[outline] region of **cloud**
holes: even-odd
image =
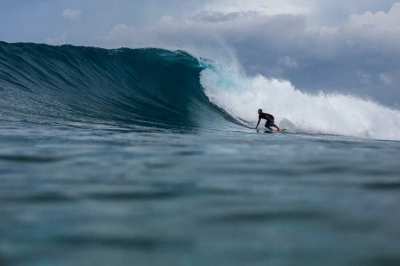
[[[296,15],[301,14],[306,14],[310,12],[309,6],[306,1],[296,0],[288,0],[284,1],[280,0],[271,0],[267,1],[263,0],[248,0],[244,1],[240,0],[215,0],[206,2],[204,9],[211,12],[233,13],[242,12],[256,12],[261,13],[265,15],[294,14]]]
[[[269,15],[259,9],[227,12],[204,10],[193,15],[182,18],[168,17],[145,27],[138,27],[127,25],[115,25],[106,38],[108,43],[117,47],[119,43],[132,47],[154,46],[201,51],[201,47],[217,46],[222,43],[232,48],[248,72],[259,73],[272,77],[291,80],[298,87],[309,90],[325,90],[367,95],[384,102],[397,105],[400,100],[399,82],[393,78],[393,70],[400,69],[400,4],[394,4],[388,11],[369,12],[349,15],[347,20],[341,24],[333,26],[327,26],[309,23],[308,14],[287,14]]]
[[[0,38],[7,41],[40,41],[48,39],[50,43],[67,43],[109,47],[159,47],[173,49],[182,49],[211,59],[235,55],[246,71],[251,74],[261,73],[269,77],[287,79],[303,90],[312,91],[318,90],[343,92],[369,96],[384,102],[400,104],[400,0],[355,0],[346,2],[330,0],[194,0],[134,0],[119,0],[117,4],[110,0],[83,1],[75,0],[41,1],[40,5],[31,1],[16,1],[6,0],[0,11],[0,23],[5,25],[14,20],[13,27],[0,27]],[[64,23],[82,19],[83,12],[85,12],[85,23]],[[70,6],[61,13],[65,21],[60,20],[58,11]],[[43,23],[49,26],[43,28]],[[68,34],[60,36],[64,32]]]
[[[81,10],[77,9],[71,9],[67,8],[69,9],[64,9],[62,13],[63,18],[68,20],[73,21],[79,20],[79,19],[81,16]]]
[[[349,23],[346,28],[350,34],[352,34],[365,41],[372,42],[373,44],[382,48],[391,49],[394,48],[394,50],[399,51],[400,47],[400,3],[397,3],[392,6],[392,8],[387,12],[380,11],[375,13],[371,12],[367,12],[363,14],[356,14],[351,16]]]
[[[400,3],[397,3],[392,6],[392,8],[387,12],[380,11],[375,13],[371,12],[367,12],[363,14],[356,14],[351,16],[350,21],[352,25],[356,27],[367,28],[371,29],[371,26],[375,30],[379,30],[400,31]]]

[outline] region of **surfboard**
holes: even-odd
[[[274,130],[273,131],[269,130],[265,130],[264,133],[271,134],[280,133],[284,133],[288,130],[286,129],[281,129],[280,131]]]

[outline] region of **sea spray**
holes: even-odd
[[[232,66],[228,67],[216,64],[204,70],[201,74],[201,83],[207,95],[211,101],[231,114],[236,118],[243,121],[247,121],[249,126],[255,125],[257,118],[257,109],[262,108],[267,112],[274,114],[277,120],[282,126],[290,125],[294,131],[321,134],[334,134],[370,138],[392,140],[400,140],[400,111],[383,106],[370,100],[362,99],[350,95],[321,93],[309,94],[295,88],[289,81],[267,78],[261,75],[249,76],[240,71],[238,67]]]

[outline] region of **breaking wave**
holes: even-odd
[[[140,125],[141,126],[165,128],[182,128],[199,127],[206,116],[211,120],[217,119],[225,121],[223,112],[209,102],[199,82],[199,75],[204,68],[197,59],[182,51],[170,51],[159,49],[119,49],[109,50],[97,48],[68,46],[52,46],[37,44],[18,43],[16,44],[0,43],[0,118],[8,120],[19,120],[42,123],[46,122],[65,123],[76,122],[90,124],[110,124],[128,127]]]
[[[279,124],[284,127],[296,132],[316,134],[330,134],[389,140],[400,140],[400,111],[383,106],[375,102],[349,95],[320,93],[316,94],[309,94],[296,89],[290,82],[274,79],[269,79],[261,75],[251,77],[247,76],[236,66],[214,66],[202,71],[201,82],[210,100],[238,119],[245,121],[252,126],[257,122],[256,110],[261,107],[267,112],[274,114]]]
[[[256,110],[261,107],[266,111],[274,114],[281,125],[295,132],[335,134],[382,139],[400,140],[400,112],[370,101],[346,95],[322,94],[312,95],[299,91],[288,82],[266,78],[262,76],[248,77],[235,66],[226,65],[222,67],[215,63],[196,58],[183,51],[171,51],[160,49],[106,49],[70,46],[53,46],[38,44],[20,43],[12,44],[0,42],[0,119],[4,121],[26,121],[34,123],[53,123],[64,125],[75,123],[86,125],[107,124],[128,127],[177,128],[210,128],[254,127],[256,120]]]

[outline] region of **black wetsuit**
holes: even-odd
[[[272,128],[270,127],[274,127],[278,130],[280,130],[278,126],[275,124],[274,120],[275,120],[273,115],[266,113],[261,112],[260,114],[259,112],[259,119],[257,124],[257,128],[262,118],[266,120],[265,127],[270,130],[272,131]]]

